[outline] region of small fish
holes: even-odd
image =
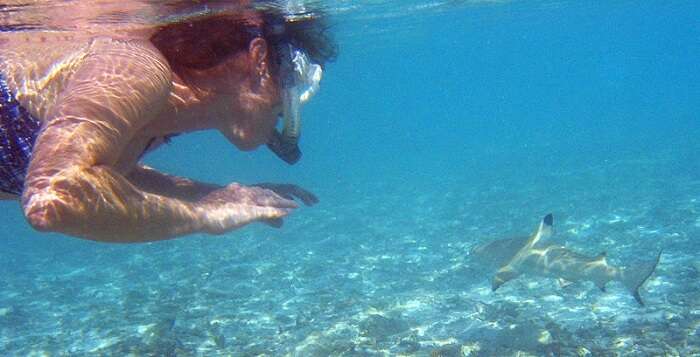
[[[514,238],[498,240],[475,248],[472,252],[475,256],[479,257],[499,267],[498,271],[492,281],[492,291],[496,290],[505,283],[523,274],[528,274],[556,278],[562,283],[582,281],[591,281],[603,291],[608,282],[614,280],[619,281],[628,289],[639,304],[645,306],[639,293],[639,289],[654,271],[660,259],[660,251],[653,261],[644,262],[625,268],[620,268],[609,265],[604,252],[594,257],[586,256],[547,241],[552,234],[553,215],[549,214],[544,217],[535,233],[527,238]]]

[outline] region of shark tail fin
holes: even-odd
[[[660,251],[654,260],[640,263],[628,267],[623,270],[621,281],[630,291],[637,302],[644,307],[644,303],[639,293],[639,289],[653,273],[659,262],[662,251]]]

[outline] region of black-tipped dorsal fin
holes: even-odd
[[[542,222],[547,225],[551,227],[553,224],[553,216],[550,212],[550,214],[548,214],[544,217]]]
[[[511,257],[509,262],[502,266],[494,278],[492,289],[494,291],[504,283],[516,277],[521,273],[517,270],[522,261],[523,258],[528,256],[537,243],[542,239],[547,239],[552,233],[552,227],[553,219],[551,214],[547,214],[541,221],[536,232],[530,236],[522,247]]]
[[[543,239],[546,239],[551,236],[552,233],[553,217],[551,213],[545,216],[540,223],[537,230],[531,237],[528,242],[526,246],[528,249],[534,247],[537,242]]]
[[[607,253],[605,252],[600,252],[596,257],[595,255],[594,260],[598,261],[602,260],[605,261],[607,256]]]

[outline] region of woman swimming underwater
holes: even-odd
[[[166,8],[173,14],[168,21],[147,25],[115,27],[111,22],[90,21],[104,15],[104,8],[87,1],[59,10],[79,14],[70,31],[0,31],[0,190],[4,199],[20,199],[25,217],[34,228],[93,240],[115,242],[140,242],[166,239],[198,232],[220,234],[257,220],[279,227],[282,218],[296,207],[293,197],[311,205],[316,202],[314,195],[294,185],[271,185],[244,186],[236,183],[221,187],[161,173],[139,163],[141,157],[175,134],[215,129],[241,150],[251,150],[265,143],[282,159],[292,164],[299,159],[299,107],[317,91],[323,64],[335,55],[335,47],[326,35],[322,17],[305,11],[294,14],[278,6],[255,6],[251,1],[188,1]],[[120,1],[120,9],[142,13],[163,13],[163,8],[155,2]],[[284,117],[284,131],[275,130],[279,116]]]

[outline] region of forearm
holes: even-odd
[[[139,189],[143,191],[161,196],[165,196],[174,198],[189,202],[195,202],[212,192],[222,188],[222,186],[200,182],[186,178],[165,174],[146,166],[138,166],[127,175],[127,179]]]
[[[23,204],[25,215],[31,224],[39,230],[59,232],[92,240],[111,242],[142,242],[168,239],[202,230],[202,219],[193,203],[145,192],[139,189],[122,176],[105,166],[94,166],[59,173],[49,178],[28,178],[27,187],[23,196]]]

